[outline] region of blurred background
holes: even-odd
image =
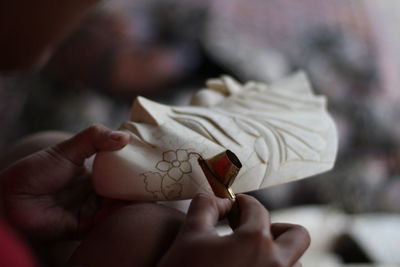
[[[272,219],[303,224],[309,229],[314,243],[302,261],[304,266],[400,266],[400,24],[400,2],[396,0],[357,0],[339,1],[317,0],[229,0],[207,1],[175,0],[107,0],[91,12],[77,29],[54,50],[43,68],[34,74],[15,74],[0,77],[0,150],[6,149],[9,144],[25,135],[44,130],[61,130],[76,132],[97,121],[115,129],[127,119],[132,101],[139,94],[167,104],[187,104],[192,93],[202,87],[206,78],[228,73],[240,81],[255,80],[266,82],[277,80],[297,70],[306,70],[316,92],[328,96],[329,109],[337,124],[340,138],[338,161],[333,171],[319,176],[252,193],[273,211]]]

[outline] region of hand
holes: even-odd
[[[285,224],[280,223],[270,224],[269,212],[254,198],[246,195],[238,195],[236,200],[240,209],[237,222],[230,220],[231,224],[236,225],[233,234],[226,236],[218,236],[215,227],[217,222],[233,208],[229,200],[216,198],[201,194],[192,201],[185,221],[179,234],[171,247],[160,261],[158,267],[183,266],[201,266],[216,267],[227,266],[234,267],[238,266],[255,267],[261,266],[276,267],[302,266],[297,262],[310,244],[310,238],[307,231],[299,225]]]
[[[107,151],[119,149],[128,144],[129,136],[125,133],[112,131],[101,125],[96,125],[88,128],[62,143],[44,150],[34,153],[10,166],[0,174],[0,179],[3,183],[3,188],[4,211],[9,221],[26,235],[37,240],[50,240],[62,238],[74,238],[89,229],[99,209],[98,198],[92,189],[89,172],[84,163],[90,157],[99,151]]]

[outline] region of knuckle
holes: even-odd
[[[213,196],[205,194],[202,194],[198,195],[199,199],[198,200],[201,206],[207,209],[208,212],[213,214],[214,216],[218,216],[218,206],[216,200]]]
[[[104,131],[105,127],[102,124],[96,123],[94,124],[93,124],[87,128],[87,131],[92,134],[96,134]]]
[[[196,195],[196,198],[195,198],[198,203],[203,203],[201,204],[212,206],[216,205],[215,199],[211,196],[206,194],[200,194]]]
[[[89,138],[96,141],[102,140],[108,137],[109,136],[109,132],[110,130],[108,128],[101,124],[95,123],[90,126],[85,130],[78,135],[82,137],[83,138]]]
[[[265,228],[263,229],[256,229],[249,231],[243,232],[242,234],[242,238],[245,243],[250,246],[255,250],[261,252],[271,247],[273,243],[272,239],[270,235],[266,230]]]
[[[311,238],[309,233],[307,229],[304,227],[300,225],[295,225],[293,226],[295,230],[299,232],[305,241],[305,244],[306,242],[307,246],[309,246],[311,242]]]

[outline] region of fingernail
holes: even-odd
[[[123,132],[119,131],[112,131],[109,136],[110,138],[111,139],[115,141],[121,141],[125,136],[126,138],[127,134]]]

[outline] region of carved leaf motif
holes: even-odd
[[[237,119],[235,121],[241,129],[248,133],[248,134],[252,135],[256,137],[259,137],[260,135],[260,133],[255,129],[243,121],[244,120]]]
[[[265,163],[268,163],[269,158],[269,154],[268,147],[263,138],[259,137],[260,138],[257,138],[254,144],[254,149],[258,156],[261,161]]]
[[[243,167],[232,186],[235,192],[244,192],[313,175],[331,169],[336,156],[337,136],[335,126],[327,111],[325,98],[313,94],[307,79],[304,75],[295,75],[282,81],[269,85],[253,82],[249,82],[243,85],[228,77],[208,81],[206,92],[214,94],[198,94],[199,103],[211,101],[208,105],[172,107],[141,98],[136,102],[132,116],[132,127],[124,127],[137,137],[125,155],[136,153],[132,151],[143,151],[141,164],[146,166],[145,170],[156,171],[143,174],[146,191],[160,199],[170,199],[189,198],[200,190],[200,185],[206,183],[203,173],[195,165],[191,165],[188,152],[190,147],[190,156],[210,157],[225,149],[233,151],[243,163]],[[187,182],[186,177],[195,182]],[[213,100],[209,100],[215,96],[219,96]],[[140,150],[132,149],[138,146]]]
[[[209,79],[206,83],[207,87],[211,89],[221,93],[225,95],[228,95],[229,92],[224,82],[220,79]]]
[[[235,80],[232,77],[224,75],[222,78],[229,93],[231,95],[238,93],[241,91],[241,85]]]
[[[265,165],[264,177],[259,186],[264,186],[268,173],[267,168],[273,168],[275,173],[284,167],[286,163],[295,162],[304,162],[310,170],[311,162],[333,165],[336,148],[328,148],[328,140],[330,146],[336,146],[337,141],[335,136],[327,134],[336,131],[332,120],[326,111],[326,101],[324,97],[313,95],[309,83],[305,75],[299,74],[271,86],[263,84],[251,82],[244,85],[242,90],[237,90],[240,85],[233,80],[225,77],[220,80],[213,80],[208,83],[212,89],[231,94],[216,105],[208,108],[188,107],[176,107],[172,109],[174,119],[182,125],[193,130],[202,129],[199,133],[213,142],[233,151],[237,151],[238,155],[242,160],[250,159],[252,151],[256,153],[260,165]],[[254,144],[253,149],[249,149],[249,141]],[[289,181],[293,175],[282,178]],[[319,172],[319,168],[315,168],[315,173]],[[323,160],[332,159],[331,163]],[[326,155],[330,150],[331,155]],[[256,166],[254,161],[251,166]],[[195,129],[194,125],[199,125]],[[271,157],[274,161],[270,162]],[[190,121],[190,125],[186,124]]]

